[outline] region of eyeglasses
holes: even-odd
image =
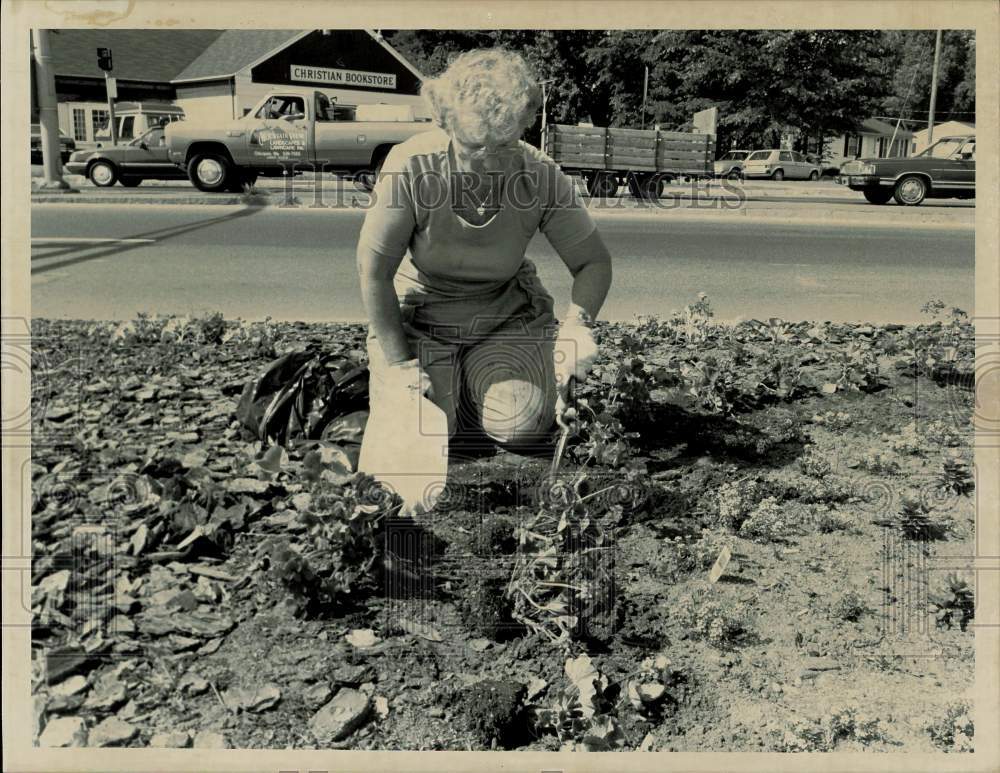
[[[508,158],[517,156],[520,152],[520,146],[517,140],[496,144],[488,144],[470,145],[456,139],[455,142],[456,148],[461,155],[467,158],[480,159],[491,157],[500,158]]]

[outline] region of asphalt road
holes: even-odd
[[[354,321],[363,319],[354,264],[354,248],[363,217],[362,211],[227,207],[71,205],[33,205],[31,229],[32,314],[39,317],[125,319],[139,312],[193,314],[222,311],[227,318]],[[615,283],[602,317],[629,320],[637,314],[667,315],[707,291],[719,319],[740,317],[905,322],[918,320],[920,304],[933,296],[974,313],[974,230],[962,224],[910,226],[905,220],[831,224],[818,221],[743,218],[736,214],[703,218],[663,213],[595,213],[615,260]],[[570,277],[543,237],[535,238],[528,250],[560,309],[569,298]]]

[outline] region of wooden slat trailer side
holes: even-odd
[[[591,196],[610,196],[617,192],[619,185],[626,184],[633,195],[643,198],[659,198],[667,182],[677,177],[703,177],[712,175],[715,152],[715,135],[667,131],[573,126],[556,124],[547,126],[545,150],[564,170],[581,174]]]

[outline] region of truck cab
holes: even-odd
[[[169,126],[166,133],[170,160],[187,170],[191,181],[201,190],[236,190],[259,175],[280,176],[305,169],[330,172],[339,176],[362,173],[357,179],[369,189],[390,147],[432,127],[428,120],[415,120],[412,107],[391,105],[360,105],[350,110],[338,109],[335,101],[322,92],[304,93],[290,90],[270,92],[240,118],[216,125],[188,122]]]

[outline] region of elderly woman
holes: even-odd
[[[425,83],[423,91],[439,129],[419,134],[392,149],[385,161],[359,239],[357,255],[363,299],[370,323],[368,345],[372,378],[384,395],[424,393],[446,414],[449,434],[468,432],[514,451],[549,441],[556,411],[562,411],[570,379],[584,379],[598,353],[591,328],[608,292],[612,274],[610,256],[571,180],[544,154],[518,138],[536,120],[541,90],[522,56],[504,50],[488,49],[461,54],[441,76]],[[540,229],[573,275],[572,300],[560,325],[554,314],[553,302],[524,253],[531,238]],[[392,400],[371,409],[392,411]]]

